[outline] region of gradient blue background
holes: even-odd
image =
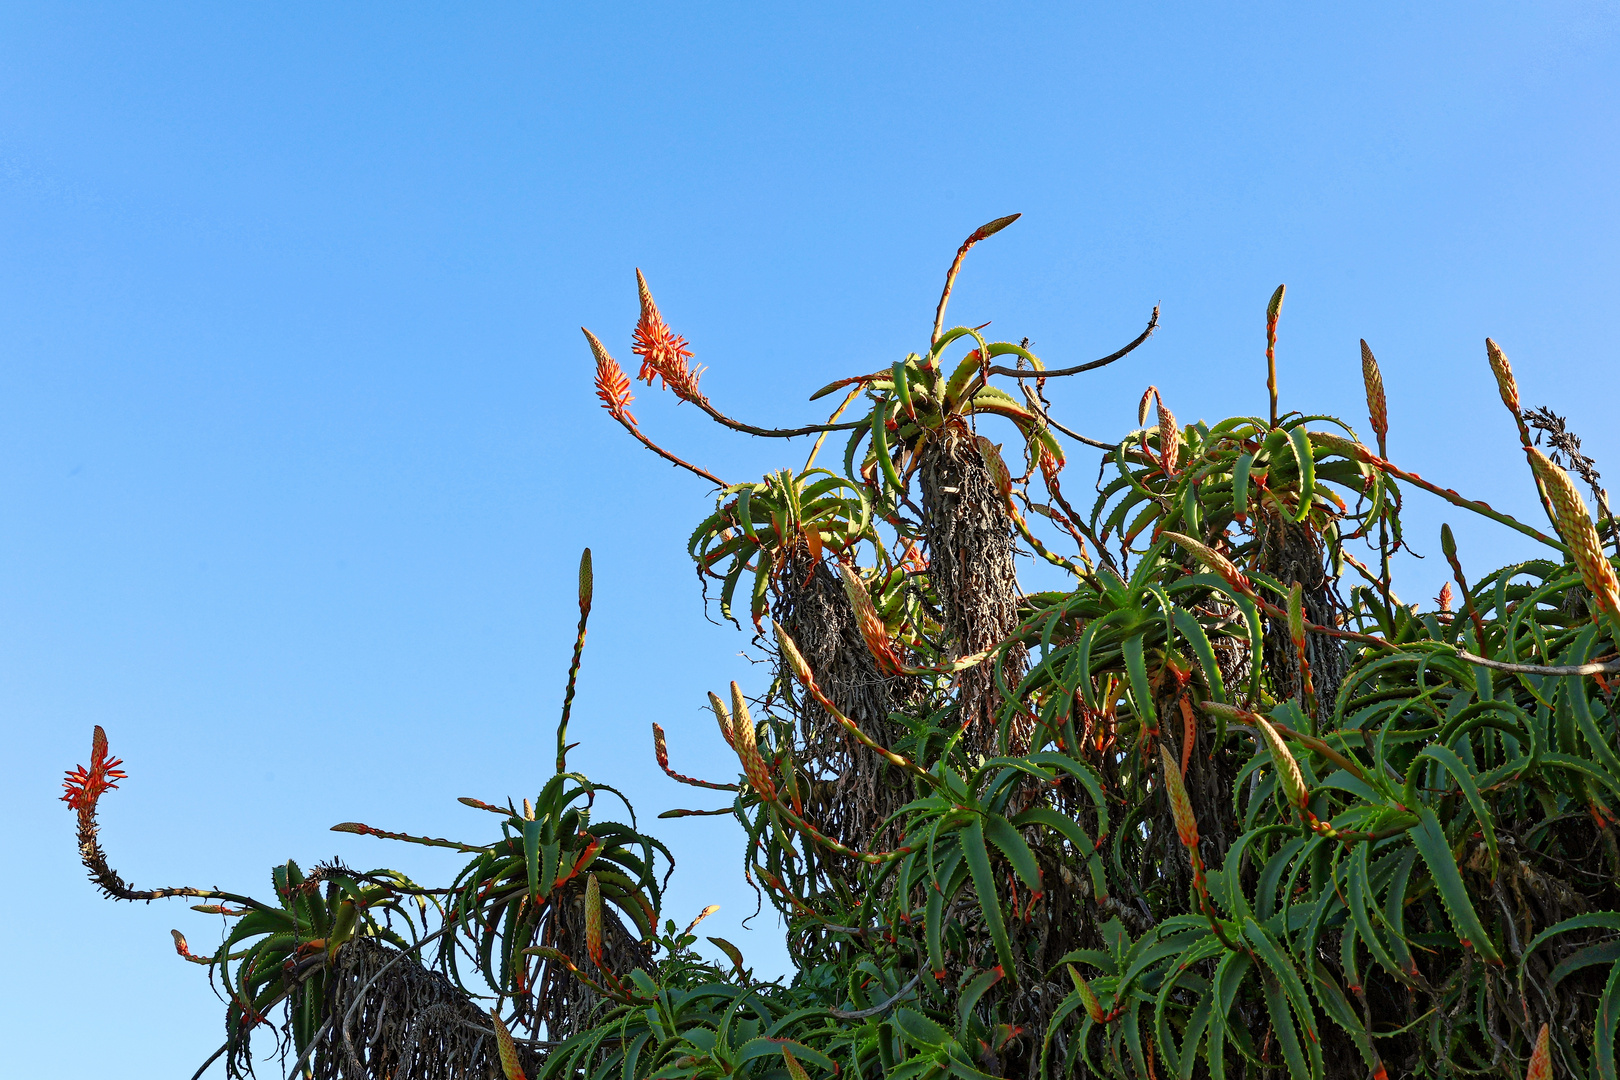
[[[531,794],[546,771],[572,627],[574,560],[593,546],[599,593],[575,725],[578,766],[633,793],[644,813],[712,802],[663,778],[652,763],[648,722],[664,723],[683,772],[735,773],[702,708],[704,691],[758,678],[740,633],[704,621],[683,542],[708,505],[703,487],[633,445],[595,405],[582,322],[627,361],[639,264],[677,331],[692,339],[717,404],[762,423],[813,419],[803,397],[834,376],[870,370],[924,344],[944,267],[968,230],[1005,212],[1026,217],[971,255],[952,313],[1068,365],[1113,350],[1162,302],[1163,329],[1131,360],[1054,392],[1071,425],[1112,438],[1131,427],[1141,389],[1155,382],[1184,420],[1263,410],[1262,313],[1272,287],[1289,283],[1280,350],[1284,404],[1365,421],[1355,339],[1373,343],[1391,393],[1392,453],[1409,467],[1534,518],[1529,482],[1484,363],[1482,337],[1496,336],[1516,363],[1526,400],[1564,410],[1601,464],[1620,471],[1614,427],[1617,43],[1613,4],[1469,4],[1246,7],[961,5],[542,7],[535,6],[10,4],[0,10],[0,714],[7,763],[0,789],[0,923],[8,929],[0,1036],[12,1076],[54,1075],[68,1062],[133,1078],[184,1077],[221,1041],[221,1015],[199,970],[174,958],[168,928],[212,948],[219,922],[174,905],[112,905],[84,883],[57,783],[103,723],[133,777],[102,805],[112,861],[137,885],[196,883],[266,893],[271,862],[341,857],[443,879],[456,857],[324,831],[341,819],[474,839],[490,822],[453,799]],[[710,924],[772,973],[785,963],[774,917],[737,925],[752,908],[733,826],[702,820],[656,824],[682,859],[666,910],[683,920],[713,900],[726,905]],[[727,434],[644,387],[634,408],[651,434],[732,479],[802,460],[804,451]],[[1528,542],[1414,495],[1409,600],[1433,595],[1444,575],[1434,535],[1449,517],[1475,573],[1529,553]]]

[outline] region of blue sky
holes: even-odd
[[[83,882],[57,783],[103,723],[132,777],[102,805],[114,865],[139,886],[191,883],[267,893],[272,862],[331,858],[445,878],[455,859],[325,831],[340,820],[477,840],[488,819],[454,800],[532,794],[545,774],[572,629],[574,561],[594,548],[599,592],[578,702],[576,765],[629,791],[644,814],[709,803],[656,772],[648,722],[669,728],[677,769],[712,776],[736,772],[703,712],[704,691],[758,678],[740,633],[705,621],[683,542],[710,503],[702,486],[634,446],[595,405],[582,322],[627,358],[639,265],[676,330],[692,340],[717,405],[758,422],[808,421],[807,394],[836,376],[872,370],[924,344],[945,265],[967,231],[1006,212],[1025,218],[972,253],[952,313],[1068,365],[1113,350],[1162,303],[1162,330],[1132,358],[1053,394],[1070,424],[1102,438],[1124,433],[1149,382],[1185,420],[1264,411],[1263,304],[1278,281],[1290,285],[1279,350],[1283,404],[1364,422],[1356,339],[1373,344],[1391,394],[1391,454],[1426,476],[1531,516],[1532,492],[1483,359],[1488,334],[1514,359],[1526,401],[1564,411],[1597,460],[1620,475],[1613,423],[1617,236],[1617,20],[1611,5],[1132,5],[204,6],[11,3],[0,10],[0,719],[8,746],[0,897],[12,981],[0,1031],[16,1076],[56,1071],[65,1052],[134,1078],[186,1076],[222,1039],[221,1013],[198,970],[173,956],[168,928],[211,946],[219,924],[180,905],[112,905]],[[733,827],[704,819],[655,824],[681,858],[666,910],[679,919],[720,901],[712,924],[770,972],[784,964],[773,918],[737,925],[752,908]],[[753,478],[806,452],[725,433],[643,387],[635,409],[647,432],[731,479]],[[1409,598],[1438,589],[1437,527],[1450,519],[1474,573],[1530,554],[1520,539],[1413,496]]]

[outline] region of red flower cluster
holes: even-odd
[[[633,352],[642,358],[642,365],[637,377],[651,386],[655,378],[661,378],[665,385],[684,401],[695,401],[702,398],[697,385],[703,368],[689,366],[687,362],[693,355],[685,338],[674,334],[661,317],[644,278],[638,268],[637,276],[641,305],[641,315],[633,334]]]
[[[596,382],[597,395],[614,418],[634,429],[636,420],[627,407],[633,399],[630,381],[599,339],[587,329],[582,327],[596,361]]]
[[[630,381],[616,362],[604,353],[597,361],[596,383],[597,395],[611,414],[618,418],[626,419],[632,426],[637,422],[627,405],[633,400]]]
[[[117,767],[123,762],[109,756],[107,741],[103,728],[98,725],[94,728],[91,762],[88,770],[81,766],[68,772],[63,783],[65,793],[62,798],[72,810],[93,809],[101,794],[118,786],[116,781],[127,778],[127,773]]]

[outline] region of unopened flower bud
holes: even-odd
[[[1360,341],[1363,376],[1370,423],[1373,431],[1381,438],[1387,435],[1388,429],[1387,403],[1384,385],[1378,363],[1364,339]]]
[[[585,903],[585,922],[587,951],[598,970],[603,970],[603,921],[600,888],[597,877],[594,873],[587,876]]]
[[[766,802],[775,802],[777,795],[775,786],[757,744],[755,728],[739,686],[736,682],[732,682],[732,727],[736,750],[745,770],[750,785]]]
[[[1161,742],[1159,746],[1165,788],[1180,841],[1191,852],[1196,854],[1199,842],[1197,821],[1177,764],[1167,747]]]
[[[1302,811],[1309,803],[1309,794],[1300,767],[1276,729],[1265,718],[1257,717],[1256,721],[1267,743],[1281,784],[1290,802]]]
[[[509,1031],[500,1018],[497,1011],[492,1008],[490,1014],[496,1041],[499,1060],[504,1077],[508,1080],[527,1080],[519,1063],[516,1045]]]
[[[1488,337],[1486,343],[1488,361],[1496,379],[1501,397],[1505,406],[1517,417],[1520,412],[1520,403],[1518,391],[1510,363],[1498,345]]]
[[[1162,538],[1167,539],[1181,547],[1244,595],[1253,595],[1252,585],[1242,571],[1225,556],[1199,541],[1179,533],[1167,530],[1160,534]]]
[[[1088,1014],[1095,1023],[1101,1024],[1106,1023],[1108,1018],[1095,993],[1073,964],[1068,964],[1067,968],[1077,992]]]
[[[735,738],[733,732],[732,719],[723,702],[716,694],[710,691],[708,695],[711,707],[717,719],[722,735],[729,747],[735,748]]]

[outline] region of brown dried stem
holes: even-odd
[[[706,397],[691,398],[694,403],[715,421],[734,430],[759,437],[790,438],[813,434],[850,430],[868,425],[865,421],[857,421],[808,425],[803,427],[786,429],[762,428],[728,417],[713,407]]]
[[[1019,379],[1039,379],[1061,377],[1085,372],[1106,366],[1124,357],[1141,345],[1155,332],[1159,321],[1160,309],[1156,304],[1145,329],[1132,341],[1117,351],[1096,360],[1067,368],[1035,370],[995,366],[985,369],[985,375],[1003,375]],[[1104,449],[1113,449],[1113,445],[1105,445]]]
[[[726,482],[699,466],[694,465],[665,450],[641,433],[636,425],[622,417],[615,415],[614,417],[628,432],[645,446],[664,459],[701,477],[718,487],[723,488],[727,486]]]

